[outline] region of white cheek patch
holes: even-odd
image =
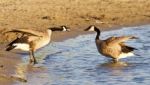
[[[14,48],[16,49],[20,49],[24,51],[29,51],[29,45],[24,43],[17,43],[15,44],[12,45],[17,47]]]
[[[67,31],[67,30],[63,25],[63,31]]]
[[[96,27],[92,26],[89,30],[90,31],[95,31],[94,28]]]
[[[128,57],[133,56],[135,55],[131,52],[129,53],[122,53],[119,55],[119,59]]]

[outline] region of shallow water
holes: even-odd
[[[119,30],[115,30],[106,32],[102,32],[101,37],[103,39],[105,39],[111,36],[132,35],[139,37],[139,39],[135,40],[128,41],[127,44],[137,48],[138,50],[135,51],[136,56],[131,57],[124,59],[121,60],[121,62],[114,64],[108,61],[108,58],[107,58],[103,56],[98,53],[96,48],[94,39],[96,34],[83,35],[76,38],[67,40],[63,42],[53,42],[49,45],[48,45],[37,52],[36,55],[40,63],[42,63],[43,67],[47,68],[48,70],[49,71],[41,74],[30,74],[30,76],[28,79],[29,82],[23,83],[23,85],[32,85],[36,83],[36,85],[149,85],[150,83],[150,25],[145,25],[147,26],[132,27],[124,28]]]

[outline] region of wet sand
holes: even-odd
[[[2,0],[0,3],[0,13],[1,11],[0,20],[0,33],[1,31],[0,38],[1,36],[0,43],[0,84],[2,81],[3,85],[8,85],[12,84],[15,80],[11,77],[15,73],[17,65],[21,63],[21,55],[17,54],[14,52],[8,52],[4,51],[5,45],[4,43],[7,43],[12,40],[16,37],[16,34],[4,35],[2,35],[2,33],[13,28],[24,28],[31,29],[39,31],[42,31],[49,27],[64,25],[66,25],[70,27],[72,31],[73,32],[66,32],[68,33],[63,32],[59,33],[60,32],[54,33],[53,33],[52,37],[52,41],[61,41],[66,39],[75,37],[82,34],[86,34],[86,32],[83,32],[83,29],[90,25],[95,25],[99,27],[103,30],[109,30],[118,29],[122,27],[140,25],[146,24],[150,24],[150,1],[146,0],[131,0],[133,1],[127,0],[101,0],[103,1],[95,0],[82,1],[80,0],[62,0],[64,1],[56,0],[49,0],[51,1],[43,0],[25,0],[27,1],[21,0],[16,0],[18,1],[10,0]]]
[[[7,52],[0,50],[0,84],[7,85],[11,85],[14,81],[13,75],[14,75],[16,70],[16,66],[20,63],[21,63],[21,57],[18,57],[20,56],[14,53]]]

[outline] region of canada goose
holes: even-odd
[[[128,46],[124,43],[126,41],[130,39],[137,39],[137,37],[131,36],[127,36],[115,37],[111,37],[105,40],[103,40],[99,39],[100,34],[101,32],[96,26],[92,25],[90,26],[84,30],[87,31],[96,31],[97,33],[95,40],[95,41],[97,48],[98,52],[107,57],[112,58],[114,62],[118,62],[119,59],[129,57],[127,56],[131,56],[135,55],[133,54],[133,50],[135,50],[135,48]]]
[[[7,45],[6,51],[9,51],[13,49],[20,49],[24,51],[29,51],[30,57],[30,63],[34,63],[33,64],[37,63],[37,62],[34,56],[34,52],[38,49],[46,45],[50,42],[52,33],[52,31],[70,31],[70,29],[65,26],[61,26],[60,28],[58,27],[49,28],[48,27],[47,32],[44,33],[31,30],[27,29],[15,29],[10,31],[4,32],[7,33],[11,32],[15,33],[13,32],[17,33],[21,33],[23,35],[20,37],[18,37]]]

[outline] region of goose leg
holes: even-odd
[[[32,49],[30,52],[30,61],[29,61],[31,65],[33,63],[34,64],[38,63],[37,62],[34,56],[34,51]]]
[[[118,58],[114,58],[113,61],[115,63],[116,63],[120,60]]]
[[[34,46],[35,46],[34,42],[30,42],[29,45],[30,43],[30,64],[33,64],[31,63],[36,64],[37,62],[34,56]]]

